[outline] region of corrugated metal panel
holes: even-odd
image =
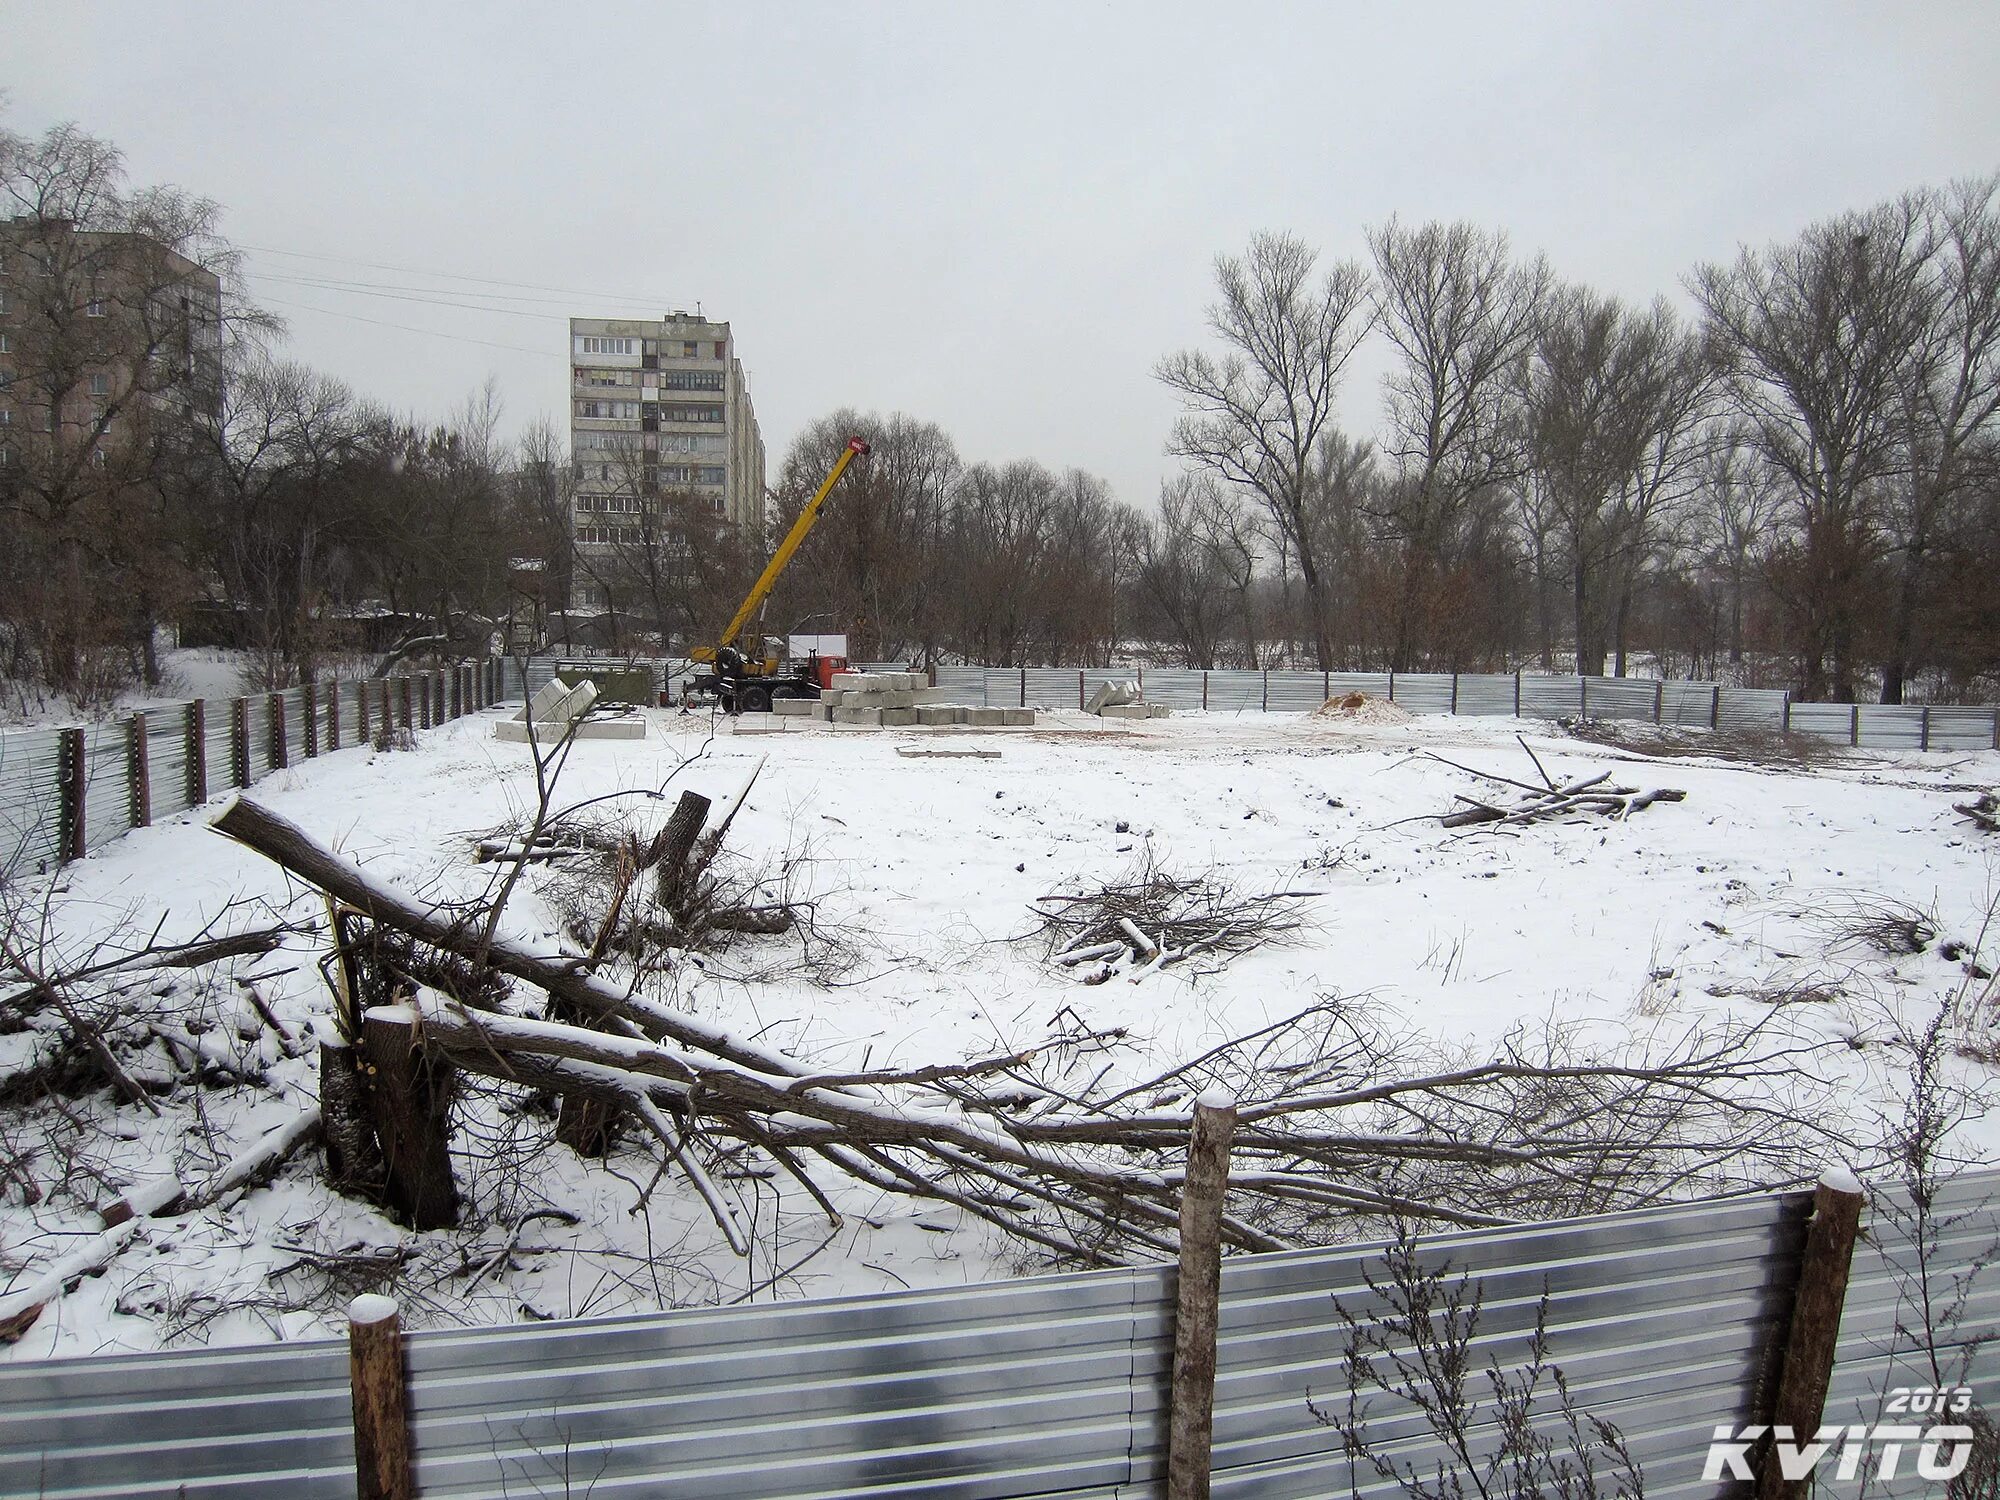
[[[1393,701],[1414,714],[1445,714],[1451,711],[1452,695],[1452,679],[1450,674],[1398,673],[1393,677]]]
[[[1207,674],[1209,702],[1208,707],[1211,712],[1237,713],[1262,711],[1265,703],[1265,673],[1245,670],[1217,670]]]
[[[1929,709],[1929,748],[1933,750],[1965,751],[2000,747],[2000,710],[1976,707],[1937,706]]]
[[[1148,667],[1143,674],[1143,688],[1146,701],[1185,711],[1199,711],[1203,706],[1203,680],[1206,674],[1199,670]]]
[[[54,866],[60,855],[59,733],[51,729],[25,729],[0,732],[0,873],[13,876],[44,871]]]
[[[1860,743],[1866,747],[1913,750],[1920,748],[1922,740],[1923,710],[1914,706],[1859,705]]]
[[[1566,718],[1578,716],[1582,708],[1580,678],[1522,674],[1521,710],[1523,717]]]
[[[1854,716],[1850,705],[1794,702],[1790,709],[1790,725],[1792,732],[1844,744],[1849,743]]]
[[[1661,723],[1682,727],[1710,727],[1717,710],[1718,701],[1716,684],[1682,681],[1669,681],[1662,684],[1661,699]]]
[[[1650,722],[1654,716],[1656,689],[1654,681],[1595,676],[1583,679],[1579,692],[1586,716],[1595,719],[1635,720]]]
[[[1720,690],[1718,713],[1720,728],[1731,729],[1779,731],[1784,723],[1786,692],[1775,690],[1725,687]]]
[[[1267,701],[1271,711],[1303,712],[1319,708],[1327,699],[1328,677],[1316,672],[1273,672],[1268,674]]]
[[[211,798],[225,794],[236,785],[232,755],[233,699],[210,699],[205,702],[204,738],[206,747],[205,766],[208,792]]]
[[[125,729],[123,722],[90,724],[85,731],[86,759],[85,834],[86,850],[97,850],[131,829]]]
[[[937,671],[937,686],[949,689],[962,696],[967,703],[984,706],[987,702],[986,693],[986,669],[975,667],[939,667]]]
[[[1511,674],[1459,674],[1457,691],[1457,712],[1462,715],[1487,716],[1512,716],[1515,711],[1516,678]]]

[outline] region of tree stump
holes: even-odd
[[[384,1170],[383,1194],[386,1204],[419,1230],[449,1227],[457,1222],[459,1202],[450,1162],[448,1124],[453,1069],[447,1060],[421,1047],[415,1010],[401,1006],[376,1006],[363,1013],[362,1038],[372,1114]]]

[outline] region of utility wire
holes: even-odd
[[[264,279],[347,295],[371,296],[386,300],[474,311],[489,314],[533,319],[545,323],[560,316],[550,312],[488,306],[477,303],[449,300],[442,297],[415,296],[395,291],[373,291],[357,286],[343,287],[316,280],[275,276],[268,276]]]
[[[313,287],[342,292],[400,292],[439,296],[473,297],[485,302],[510,302],[565,307],[575,305],[576,297],[541,296],[463,291],[458,289],[303,275],[295,276],[277,272],[260,271],[250,273],[258,279]],[[477,304],[448,304],[473,306]]]
[[[532,348],[447,333],[437,330],[395,323],[309,304],[291,302],[276,298],[266,299],[274,305],[310,311],[324,315],[446,340],[567,360],[567,352],[546,348]]]
[[[601,301],[634,302],[646,305],[672,306],[671,300],[650,295],[603,293],[536,283],[473,276],[462,273],[378,262],[359,258],[243,244],[239,248],[265,254],[359,266],[450,281],[458,281],[583,297]]]

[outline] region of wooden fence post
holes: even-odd
[[[1663,719],[1664,679],[1656,679],[1654,691],[1653,722],[1657,725],[1661,724]]]
[[[269,763],[274,770],[289,766],[285,703],[282,693],[267,694],[267,710],[269,718],[267,729]]]
[[[1209,709],[1209,671],[1204,669],[1202,675],[1202,697],[1201,706],[1204,713]],[[2000,748],[2000,713],[1996,713],[1996,748]]]
[[[1792,702],[1790,690],[1786,689],[1781,708],[1781,732],[1787,735],[1791,733],[1792,725]]]
[[[1821,1426],[1864,1197],[1859,1181],[1843,1170],[1825,1173],[1816,1189],[1788,1325],[1785,1330],[1778,1381],[1769,1419],[1772,1426],[1791,1429],[1795,1443],[1807,1443]],[[1757,1500],[1804,1500],[1810,1479],[1786,1480],[1773,1443],[1765,1440],[1758,1467]]]
[[[1388,686],[1387,691],[1389,701],[1395,702],[1395,694],[1396,670],[1392,667],[1388,674]]]
[[[1522,696],[1522,675],[1518,670],[1514,675],[1514,715],[1517,719],[1521,716]]]
[[[401,713],[402,720],[401,727],[406,730],[414,730],[414,692],[412,679],[406,676],[400,679]]]
[[[1026,707],[1027,678],[1027,669],[1024,664],[1020,669],[1019,681],[1020,689],[1019,706]]]
[[[1930,747],[1930,709],[1927,705],[1920,709],[1920,750],[1928,751]]]
[[[1220,1231],[1228,1173],[1230,1143],[1236,1118],[1235,1103],[1214,1089],[1199,1096],[1195,1106],[1179,1219],[1179,1259],[1168,1439],[1167,1500],[1206,1500],[1210,1493],[1221,1252]]]
[[[327,719],[326,728],[328,749],[333,752],[341,749],[340,682],[337,677],[330,683],[327,704]]]
[[[1719,684],[1713,686],[1711,690],[1711,730],[1719,730],[1721,688]]]
[[[198,807],[207,800],[208,788],[206,757],[206,728],[205,700],[195,699],[187,704],[185,712],[185,762],[187,778],[187,795],[190,807]]]
[[[364,677],[357,682],[357,722],[359,742],[364,748],[372,742],[371,717],[368,692],[369,680]]]
[[[249,738],[250,705],[247,698],[240,697],[232,701],[231,742],[232,768],[235,785],[239,788],[248,788],[251,783],[251,760]]]
[[[1269,712],[1269,696],[1270,674],[1268,668],[1261,674],[1262,696],[1262,711]]]
[[[1085,685],[1085,673],[1081,668],[1078,672],[1078,704],[1079,710],[1084,709],[1086,700]]]
[[[416,1495],[409,1438],[407,1376],[397,1304],[391,1297],[370,1293],[356,1297],[349,1303],[350,1371],[356,1466],[357,1500],[413,1500]]]
[[[1589,717],[1588,706],[1588,685],[1589,677],[1579,674],[1578,678],[1579,686],[1579,718],[1586,721]]]
[[[131,715],[126,726],[126,771],[128,794],[128,810],[130,825],[135,828],[151,826],[151,810],[147,716],[143,711]]]
[[[1451,676],[1449,713],[1454,716],[1458,714],[1459,691],[1459,675],[1455,670]]]
[[[454,719],[462,717],[465,709],[465,677],[462,665],[452,668],[450,683],[450,716]]]
[[[84,856],[86,842],[85,831],[87,759],[84,731],[79,727],[58,730],[59,765],[58,770],[59,811],[58,824],[58,862],[67,862]]]
[[[318,685],[315,678],[308,676],[300,686],[302,712],[302,752],[307,759],[315,758],[319,751],[319,702]]]
[[[1860,715],[1858,702],[1851,707],[1850,714],[1850,747],[1858,747],[1859,743]]]

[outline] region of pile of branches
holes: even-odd
[[[1100,984],[1123,972],[1134,982],[1167,967],[1205,956],[1218,962],[1298,931],[1305,923],[1297,903],[1321,893],[1285,890],[1248,894],[1210,875],[1177,878],[1155,864],[1149,855],[1131,877],[1090,890],[1052,893],[1036,899],[1036,932],[1051,963],[1076,972],[1083,984]]]
[[[663,1166],[685,1176],[733,1246],[748,1247],[747,1216],[728,1189],[748,1158],[795,1184],[838,1223],[834,1205],[815,1173],[826,1170],[876,1189],[950,1204],[1070,1263],[1107,1264],[1173,1256],[1195,1096],[1218,1087],[1241,1101],[1224,1241],[1237,1249],[1269,1250],[1325,1241],[1388,1221],[1485,1225],[1810,1177],[1828,1142],[1810,1121],[1838,1117],[1817,1097],[1803,1057],[1752,1028],[1689,1036],[1645,1054],[1593,1056],[1568,1034],[1517,1038],[1492,1057],[1421,1070],[1399,1043],[1342,1002],[1320,1002],[1141,1082],[1112,1083],[1104,1035],[1077,1030],[973,1059],[897,1068],[829,1069],[655,1000],[573,956],[544,954],[377,880],[255,802],[238,800],[214,824],[379,927],[481,964],[513,982],[505,1002],[423,986],[363,1019],[407,1029],[427,1057],[521,1086],[600,1100],[630,1115],[654,1141]]]
[[[1954,804],[1954,810],[1984,833],[2000,833],[2000,797],[1986,791],[1967,803]]]
[[[1507,800],[1454,794],[1454,801],[1463,806],[1439,815],[1441,826],[1452,828],[1482,825],[1507,826],[1564,819],[1582,815],[1601,815],[1619,821],[1656,803],[1685,801],[1685,790],[1666,788],[1647,790],[1613,784],[1608,771],[1559,783],[1551,777],[1523,738],[1521,742],[1542,782],[1538,785],[1459,764],[1427,751],[1428,758],[1521,794]]]

